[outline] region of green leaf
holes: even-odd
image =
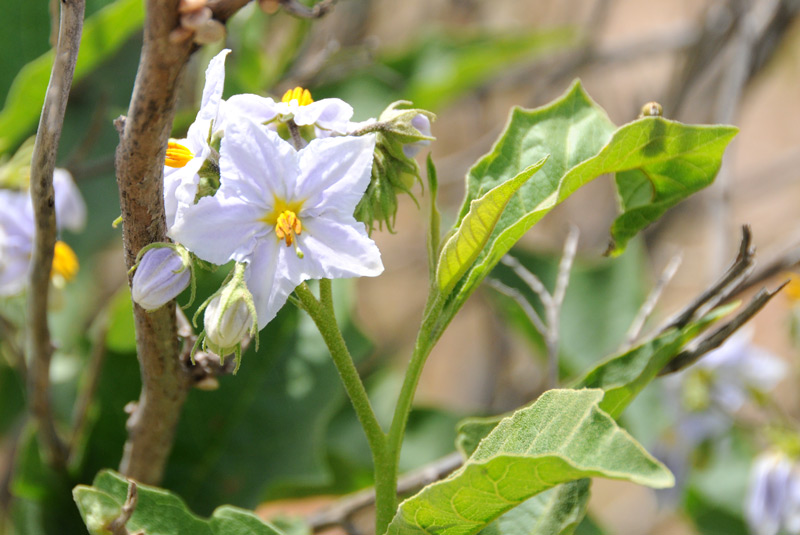
[[[133,514],[126,525],[128,531],[142,530],[146,533],[165,535],[180,534],[207,535],[282,535],[277,529],[261,520],[251,512],[230,506],[223,506],[216,509],[209,520],[205,520],[191,513],[181,499],[166,490],[139,484],[138,489],[138,497]],[[110,470],[99,472],[95,478],[92,486],[78,485],[73,491],[73,496],[83,519],[92,535],[109,535],[108,524],[118,517],[126,500],[129,483],[124,477]]]
[[[720,167],[723,151],[739,130],[730,126],[691,126],[657,117],[645,117],[621,128],[615,134],[605,154],[618,159],[619,163],[615,164],[616,180],[622,213],[614,222],[611,229],[613,244],[612,254],[617,254],[623,250],[630,238],[663,215],[665,211],[687,197],[711,184]]]
[[[437,281],[442,294],[447,296],[482,251],[510,199],[520,188],[529,179],[548,161],[546,155],[509,180],[498,185],[486,193],[482,197],[471,202],[469,211],[461,220],[455,232],[443,246],[437,268]]]
[[[718,168],[722,150],[736,132],[734,127],[691,126],[656,118],[645,118],[616,129],[602,109],[589,98],[577,81],[564,96],[548,105],[534,110],[513,109],[506,129],[491,151],[474,165],[467,175],[467,194],[460,213],[461,220],[466,216],[472,201],[515,175],[525,162],[534,161],[549,153],[550,158],[535,178],[525,183],[508,205],[489,239],[490,245],[467,275],[456,301],[463,302],[518,239],[553,208],[585,184],[603,174],[636,170],[656,178],[663,193],[655,197],[656,205],[637,206],[629,215],[623,214],[625,224],[617,225],[614,237],[626,241],[656,218],[644,219],[659,213],[687,195],[710,183]],[[613,251],[619,254],[623,249],[621,240]],[[632,195],[639,203],[642,195]]]
[[[656,377],[658,373],[683,347],[711,324],[732,311],[739,304],[733,304],[718,308],[699,320],[681,329],[671,329],[657,337],[619,355],[612,357],[591,370],[581,379],[576,382],[573,388],[602,388],[606,393],[599,407],[616,419],[640,391]]]
[[[572,534],[585,516],[590,494],[591,479],[581,479],[563,484],[537,495],[504,514],[481,531],[481,535],[568,535]]]
[[[500,515],[533,496],[558,484],[588,477],[604,477],[626,480],[657,488],[674,485],[674,479],[667,469],[650,455],[597,406],[603,397],[602,390],[552,390],[543,394],[536,403],[503,420],[481,444],[463,467],[445,480],[432,484],[402,503],[387,532],[391,535],[406,535],[435,532],[439,535],[464,535],[476,533]]]
[[[87,19],[84,25],[79,54],[74,75],[75,84],[120,48],[131,35],[141,27],[145,15],[141,0],[118,0]],[[0,112],[0,154],[16,146],[34,127],[40,115],[54,57],[54,53],[52,49],[22,68],[12,83],[3,108]]]

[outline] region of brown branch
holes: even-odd
[[[731,320],[719,328],[713,333],[701,341],[696,348],[683,351],[677,355],[659,372],[659,376],[665,375],[679,371],[691,365],[708,352],[717,348],[721,345],[734,333],[766,305],[788,282],[788,281],[771,291],[764,289],[760,290],[750,303]]]
[[[722,293],[727,288],[729,289],[737,285],[753,266],[755,249],[752,245],[752,237],[749,225],[743,225],[742,230],[742,238],[737,258],[719,280],[699,296],[663,327],[662,331],[672,327],[681,328],[690,322],[700,309],[720,302],[732,294],[728,292]]]
[[[131,102],[126,119],[115,124],[121,131],[120,142],[116,152],[116,167],[123,226],[123,240],[127,266],[131,268],[140,249],[150,243],[166,240],[163,198],[163,165],[166,147],[174,116],[178,80],[193,48],[192,42],[172,43],[169,39],[170,32],[179,25],[177,0],[160,1],[148,0],[142,51]],[[127,423],[128,436],[120,467],[122,474],[144,483],[159,484],[171,448],[180,413],[188,391],[188,376],[178,360],[178,345],[174,309],[168,305],[150,313],[134,304],[137,350],[143,387],[139,400]]]
[[[105,527],[112,535],[129,535],[126,525],[130,519],[134,512],[138,501],[138,488],[135,481],[129,480],[129,485],[127,493],[126,500],[122,506],[120,515]]]
[[[60,27],[54,62],[37,133],[31,165],[30,189],[35,219],[35,235],[31,260],[31,272],[27,303],[27,349],[30,365],[28,377],[29,401],[32,413],[39,429],[39,438],[45,450],[48,461],[52,466],[63,468],[66,458],[65,449],[56,432],[49,396],[49,370],[53,350],[47,321],[49,289],[56,233],[55,205],[53,183],[53,172],[68,98],[71,86],[80,43],[85,5],[84,0],[61,0]]]

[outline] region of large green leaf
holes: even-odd
[[[608,153],[606,158],[618,158],[620,163],[615,165],[616,181],[622,212],[612,225],[613,253],[621,252],[630,238],[663,215],[665,211],[690,195],[711,184],[720,167],[723,151],[739,130],[729,126],[690,126],[656,117],[647,117],[625,126],[616,133],[609,146],[623,154]]]
[[[568,535],[572,534],[585,516],[590,494],[591,479],[579,479],[558,486],[535,496],[504,514],[481,531],[481,535]]]
[[[7,151],[20,142],[34,127],[40,115],[55,53],[51,50],[26,65],[20,70],[9,89],[5,104],[0,113],[0,153]],[[80,49],[74,76],[74,82],[78,82],[104,60],[111,56],[134,32],[140,28],[144,17],[144,10],[141,0],[118,0],[87,19],[84,25]]]
[[[616,419],[641,390],[655,378],[660,370],[690,341],[712,323],[733,310],[738,304],[732,304],[715,310],[703,318],[680,329],[673,328],[650,340],[622,354],[610,358],[590,371],[573,386],[577,388],[601,388],[606,392],[599,407]]]
[[[469,211],[461,220],[455,232],[444,245],[438,261],[437,278],[439,289],[445,295],[449,293],[482,251],[508,202],[524,183],[528,180],[546,163],[547,156],[527,167],[513,178],[496,186],[481,197],[471,202]]]
[[[638,171],[658,180],[658,194],[648,205],[636,194],[636,210],[623,214],[624,224],[615,225],[614,236],[618,241],[615,252],[622,252],[624,242],[663,213],[667,207],[711,182],[719,167],[722,151],[737,130],[732,127],[692,126],[650,117],[638,120],[616,129],[602,109],[596,105],[577,81],[565,95],[548,105],[534,110],[513,109],[506,129],[491,151],[474,165],[467,175],[467,194],[460,213],[460,220],[466,216],[471,202],[487,191],[515,176],[526,162],[538,160],[549,153],[550,158],[533,179],[524,184],[508,204],[494,230],[488,246],[465,278],[457,301],[464,301],[488,272],[521,236],[553,208],[586,183],[603,174]],[[646,219],[642,214],[655,217]]]
[[[552,390],[543,394],[536,403],[503,420],[479,446],[463,467],[446,479],[429,486],[402,503],[387,532],[391,535],[404,535],[435,532],[440,535],[465,535],[478,532],[500,515],[533,496],[558,484],[588,477],[606,477],[626,480],[657,488],[669,487],[675,482],[669,471],[650,455],[597,406],[603,397],[602,390]]]
[[[165,490],[144,485],[138,485],[138,497],[134,512],[126,526],[129,531],[143,530],[143,533],[165,535],[281,535],[277,529],[261,520],[251,512],[230,506],[223,506],[216,509],[209,520],[205,520],[191,513],[181,499]],[[78,485],[73,491],[73,497],[91,535],[108,535],[107,526],[120,516],[127,495],[129,484],[125,478],[113,471],[101,471],[95,479],[92,486]]]

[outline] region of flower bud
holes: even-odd
[[[237,263],[228,281],[200,307],[195,316],[204,310],[204,334],[202,338],[202,346],[204,350],[209,350],[218,355],[222,364],[226,355],[233,353],[235,357],[235,365],[234,374],[238,371],[241,360],[241,345],[248,335],[255,336],[258,331],[257,317],[252,295],[248,289],[244,280],[245,263]]]
[[[148,247],[140,255],[140,259],[134,267],[135,271],[131,287],[132,298],[140,306],[148,311],[157,309],[178,296],[190,283],[192,278],[191,261],[188,251],[180,245],[159,243]]]
[[[376,147],[370,183],[364,196],[355,211],[356,219],[365,223],[371,231],[376,220],[381,227],[385,223],[391,232],[397,208],[397,193],[406,193],[411,195],[411,188],[416,180],[421,182],[419,166],[414,158],[422,148],[430,144],[432,140],[430,125],[435,115],[425,110],[417,109],[403,109],[399,107],[410,103],[404,101],[398,101],[391,104],[380,116],[376,123],[364,123],[353,134],[376,132]]]
[[[207,345],[216,353],[222,356],[232,353],[248,334],[253,324],[253,320],[245,300],[241,298],[231,301],[223,302],[220,295],[216,295],[211,301],[205,310],[204,323]]]

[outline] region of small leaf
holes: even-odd
[[[201,519],[190,512],[183,501],[173,494],[165,490],[140,484],[138,488],[138,497],[134,511],[126,526],[130,532],[141,530],[148,534],[168,535],[190,533],[194,535],[282,535],[277,529],[261,520],[252,512],[230,506],[223,506],[216,509],[209,520]],[[118,517],[125,502],[129,485],[128,481],[118,473],[106,469],[96,476],[92,486],[78,485],[73,491],[73,496],[86,525],[92,535],[109,535],[108,524]]]
[[[440,535],[466,535],[478,532],[500,515],[535,495],[559,484],[588,477],[604,477],[626,480],[657,488],[674,485],[674,479],[668,470],[650,455],[597,406],[603,397],[602,390],[552,390],[544,393],[536,403],[503,420],[479,446],[473,455],[460,469],[445,480],[432,484],[402,503],[387,532],[391,535],[408,535],[434,532]]]
[[[616,419],[640,391],[656,377],[658,373],[683,347],[711,324],[732,311],[738,304],[734,304],[718,308],[699,320],[691,323],[682,329],[670,329],[661,335],[617,356],[612,357],[591,370],[581,379],[576,382],[574,388],[602,388],[606,393],[599,407]]]
[[[437,270],[437,279],[441,293],[447,295],[466,272],[482,251],[500,217],[509,201],[522,185],[542,167],[547,160],[546,155],[509,180],[493,188],[481,197],[471,202],[469,211],[461,220],[456,231],[445,244],[440,255]]]

